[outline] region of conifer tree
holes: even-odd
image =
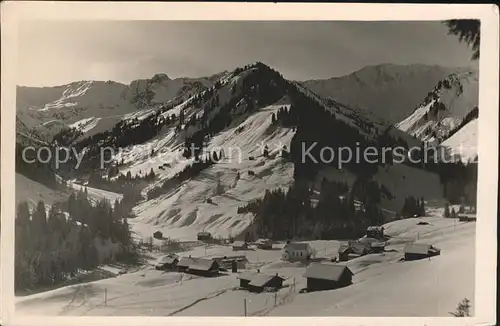
[[[449,205],[447,202],[445,205],[444,212],[443,216],[447,218],[451,216],[450,215]]]

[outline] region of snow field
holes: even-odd
[[[26,297],[18,299],[17,308],[20,313],[54,315],[104,315],[203,316],[243,316],[245,298],[247,303],[247,316],[267,315],[276,316],[447,316],[465,296],[474,304],[474,249],[475,223],[463,223],[435,216],[395,221],[385,225],[387,232],[395,241],[389,242],[386,253],[366,255],[346,263],[354,273],[352,285],[341,289],[308,293],[298,293],[305,285],[304,271],[306,267],[300,263],[281,262],[280,244],[276,245],[276,250],[252,250],[233,252],[230,246],[197,246],[180,254],[181,256],[206,257],[229,255],[245,255],[249,261],[249,267],[270,275],[277,273],[286,279],[284,286],[276,295],[276,307],[274,293],[253,294],[242,290],[234,290],[240,284],[237,275],[231,274],[213,278],[205,278],[178,273],[157,271],[149,267],[113,278]],[[428,260],[399,262],[405,242],[414,240],[434,245],[442,250],[441,255]],[[333,241],[309,241],[319,257],[334,258],[341,242]],[[427,221],[429,225],[415,225],[419,221]],[[103,297],[106,290],[108,300],[105,306]],[[434,213],[439,214],[441,209],[435,209]]]

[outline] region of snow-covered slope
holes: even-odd
[[[127,85],[111,81],[80,81],[61,86],[40,88],[18,86],[17,91],[17,115],[27,127],[41,129],[41,133],[48,134],[48,138],[64,128],[70,126],[75,127],[83,125],[83,131],[88,134],[98,132],[109,129],[125,115],[141,109],[149,108],[164,104],[175,98],[186,98],[206,87],[210,87],[219,75],[203,78],[184,78],[170,79],[166,74],[158,74],[149,79],[136,80]],[[92,119],[92,124],[84,123]]]
[[[182,239],[194,239],[198,231],[205,230],[219,236],[237,235],[250,225],[253,219],[248,214],[237,214],[237,208],[245,203],[262,196],[267,189],[289,186],[293,180],[293,164],[283,162],[278,156],[279,148],[284,145],[289,147],[293,132],[289,129],[276,129],[271,126],[270,115],[278,110],[281,104],[266,107],[230,129],[219,134],[209,144],[208,149],[223,149],[226,157],[220,162],[205,170],[198,176],[187,181],[172,192],[141,204],[135,208],[134,212],[138,217],[130,221],[134,229],[143,236],[148,237],[156,230],[160,230],[166,235]],[[173,161],[167,171],[158,170],[158,162],[153,171],[163,177],[167,177],[177,170]],[[263,144],[269,145],[271,158],[263,159],[261,152]],[[148,171],[152,164],[146,163],[132,167],[136,170]],[[223,190],[217,193],[217,181],[221,183]],[[249,171],[253,171],[256,175],[249,175]],[[239,172],[240,180],[236,179]],[[250,160],[250,155],[256,159]],[[209,198],[212,203],[206,203]]]
[[[371,112],[392,123],[396,123],[408,116],[413,108],[417,107],[432,87],[452,73],[461,71],[465,69],[422,65],[418,64],[408,65],[380,64],[382,65],[368,66],[349,75],[322,80],[309,80],[301,83],[324,98],[331,98],[357,109]]]
[[[450,137],[440,144],[446,149],[448,154],[455,158],[459,158],[465,162],[469,162],[477,157],[478,153],[478,119],[474,119],[466,124]]]
[[[423,141],[436,145],[440,143],[447,138],[449,132],[460,124],[466,115],[478,105],[478,75],[474,70],[457,74],[453,74],[438,82],[434,88],[427,96],[417,109],[405,119],[396,124],[397,128],[410,134]]]
[[[349,128],[357,129],[362,136],[373,142],[391,125],[371,114],[343,104],[332,99],[326,100],[299,83],[284,81],[280,74],[260,63],[230,72],[220,74],[208,81],[214,85],[200,92],[173,95],[158,91],[159,86],[170,81],[165,75],[157,75],[151,85],[144,81],[133,82],[137,94],[149,93],[157,101],[163,101],[172,95],[175,104],[171,110],[159,112],[156,107],[146,107],[139,111],[132,111],[120,116],[120,119],[129,119],[132,125],[147,121],[149,125],[159,126],[159,120],[175,115],[178,119],[175,124],[163,124],[156,136],[142,143],[123,147],[114,157],[121,173],[136,176],[143,176],[153,170],[156,178],[142,190],[145,197],[153,189],[157,189],[194,161],[183,157],[184,141],[214,121],[220,124],[222,108],[229,103],[230,110],[223,115],[224,125],[214,132],[212,128],[204,136],[204,154],[223,149],[225,154],[223,159],[182,182],[162,190],[158,197],[152,196],[137,205],[134,209],[135,218],[129,221],[137,235],[148,239],[154,231],[161,230],[164,235],[180,239],[193,239],[198,231],[206,230],[217,236],[239,235],[253,222],[253,214],[238,214],[237,209],[251,201],[263,197],[266,190],[292,185],[294,178],[294,167],[292,163],[279,157],[283,146],[289,149],[296,128],[286,128],[272,124],[271,116],[284,108],[288,109],[298,94],[308,99],[303,106],[312,105],[311,100],[333,115],[336,121],[341,121]],[[374,179],[386,187],[396,197],[392,200],[384,202],[384,209],[394,212],[400,210],[405,197],[409,195],[436,199],[440,199],[439,178],[434,174],[400,165],[380,168]],[[83,131],[94,130],[96,125],[105,121],[107,117],[93,115],[74,122],[72,126]],[[253,98],[263,84],[262,92],[270,93],[269,88],[276,87],[272,100],[263,106]],[[354,175],[344,171],[326,169],[320,172],[320,178],[325,175],[334,180],[342,180],[342,172],[353,181]],[[65,93],[68,99],[84,96],[91,91],[90,84],[85,84],[76,91]],[[404,131],[394,128],[388,134],[404,138],[408,136]],[[265,145],[270,149],[270,157],[262,158],[262,150]],[[183,123],[179,123],[181,112],[184,117]]]
[[[271,275],[277,274],[285,278],[284,287],[276,293],[253,293],[235,289],[239,286],[238,273],[232,273],[214,278],[204,278],[176,272],[163,272],[148,268],[115,277],[86,284],[66,287],[52,291],[16,299],[16,311],[29,314],[76,316],[80,315],[109,316],[128,315],[163,316],[243,316],[246,308],[247,316],[392,316],[449,317],[449,313],[455,310],[457,303],[465,297],[469,298],[474,311],[474,251],[475,223],[462,223],[452,219],[441,218],[442,209],[427,217],[397,221],[385,225],[387,232],[395,241],[389,243],[385,253],[368,255],[346,262],[354,274],[352,285],[339,289],[306,293],[298,293],[306,284],[304,264],[280,261],[281,251],[253,249],[244,252],[249,262],[248,269]],[[418,240],[419,242],[432,244],[441,249],[441,255],[428,260],[397,262],[403,255],[404,243]],[[233,255],[232,247],[220,246],[198,246],[187,249],[181,256],[206,257]],[[327,259],[334,257],[341,243],[334,241],[309,241],[319,257]],[[108,298],[107,306],[103,303],[105,290]],[[428,225],[418,226],[418,221],[426,221]]]

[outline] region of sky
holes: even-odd
[[[323,79],[346,75],[367,66],[386,63],[399,64],[424,64],[457,67],[477,67],[477,63],[470,60],[472,51],[454,35],[448,35],[446,26],[439,22],[358,22],[340,21],[332,22],[278,21],[272,22],[232,21],[27,21],[19,25],[18,44],[18,85],[33,86],[53,86],[81,80],[112,80],[128,84],[134,79],[149,78],[158,73],[166,73],[170,78],[207,76],[259,61],[267,64],[282,73],[285,78],[293,80]]]

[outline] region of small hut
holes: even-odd
[[[352,284],[352,279],[353,273],[347,266],[336,264],[330,264],[312,263],[306,270],[304,276],[307,280],[307,290],[312,291],[329,290],[344,287]]]
[[[405,261],[417,260],[435,256],[440,254],[440,250],[428,244],[418,243],[407,243],[404,248],[404,257]]]
[[[214,259],[195,258],[197,259],[194,259],[192,264],[190,264],[187,271],[192,274],[208,277],[215,276],[219,274],[219,265],[215,259]]]
[[[157,231],[153,233],[153,237],[156,239],[160,239],[159,240],[163,239],[163,235],[161,231]]]
[[[155,268],[158,270],[173,270],[176,268],[179,261],[177,257],[173,256],[167,256],[156,265]]]
[[[280,289],[283,285],[284,279],[277,274],[273,275],[269,275],[263,274],[258,273],[253,277],[248,285],[249,291],[259,293],[269,289],[273,291]]]

